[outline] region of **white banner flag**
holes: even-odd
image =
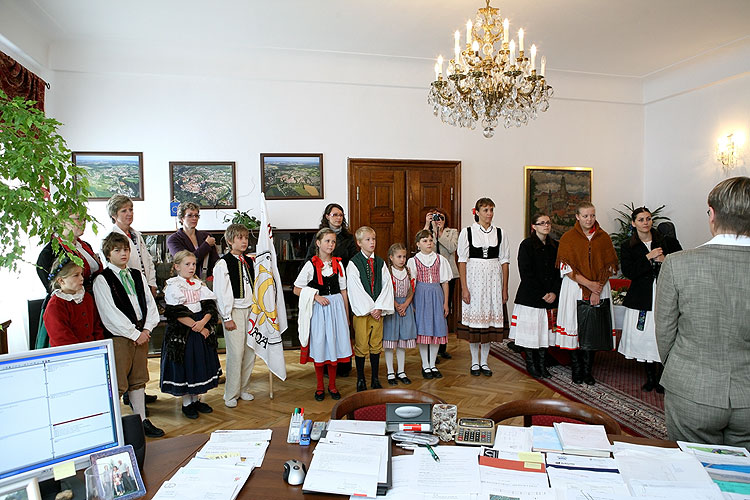
[[[286,377],[286,371],[281,334],[286,330],[288,325],[281,281],[278,269],[275,249],[273,243],[273,238],[264,194],[261,193],[260,217],[261,222],[256,250],[255,266],[254,301],[249,319],[250,327],[248,334],[247,343],[266,364],[273,373],[283,381]]]

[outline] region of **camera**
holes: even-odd
[[[444,218],[442,214],[438,213],[433,213],[432,216],[432,220],[435,221],[444,220]]]

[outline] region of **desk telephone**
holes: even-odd
[[[491,446],[494,444],[495,432],[495,425],[493,420],[481,418],[460,418],[458,421],[458,426],[455,440],[456,444],[487,446]]]

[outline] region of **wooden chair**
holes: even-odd
[[[342,399],[332,408],[331,419],[341,419],[345,417],[348,419],[382,421],[386,421],[386,403],[420,403],[441,404],[445,402],[437,396],[416,390],[397,388],[386,388],[382,389],[368,390],[356,393]]]
[[[550,426],[554,422],[570,422],[603,425],[608,434],[618,435],[623,434],[620,426],[613,418],[601,411],[582,403],[556,399],[532,399],[528,400],[518,400],[505,403],[497,407],[483,417],[491,419],[496,423],[512,418],[522,416],[524,417],[524,426],[528,427],[532,425],[543,425]]]

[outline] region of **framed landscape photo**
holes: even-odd
[[[180,202],[192,202],[206,209],[228,209],[236,208],[236,169],[235,162],[170,162],[170,200],[175,199]]]
[[[262,190],[267,200],[306,199],[323,199],[323,154],[294,154],[274,153],[274,154],[260,154]]]
[[[144,199],[143,175],[143,152],[72,152],[72,159],[74,164],[85,169],[89,185],[89,201],[108,200],[113,194],[123,194],[135,201],[140,201]]]
[[[585,201],[591,202],[592,196],[592,169],[585,167],[559,167],[525,166],[525,234],[527,238],[531,233],[531,227],[532,219],[540,212],[546,213],[550,217],[552,224],[550,235],[555,239],[559,239],[565,232],[573,227],[576,221],[575,216],[577,205]]]
[[[146,491],[138,466],[132,444],[114,448],[91,455],[91,466],[95,465],[106,470],[111,474],[115,500],[131,500],[139,498],[145,495]]]

